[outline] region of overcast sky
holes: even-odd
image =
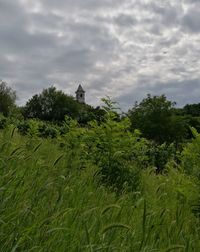
[[[53,84],[58,88],[69,94],[73,95],[80,82],[86,91],[87,103],[95,106],[99,104],[101,98],[107,95],[118,101],[124,110],[133,106],[135,101],[140,101],[149,93],[158,95],[165,93],[170,100],[177,102],[178,106],[182,106],[187,103],[200,103],[200,0],[58,0],[0,0],[0,79],[4,80],[17,91],[18,99],[18,104],[22,105],[32,96]]]

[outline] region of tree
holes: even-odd
[[[91,106],[87,104],[78,102],[71,96],[65,95],[61,90],[57,90],[52,86],[43,90],[41,94],[37,94],[32,97],[26,104],[22,109],[22,112],[25,118],[37,118],[42,120],[51,121],[63,121],[66,115],[72,118],[77,120],[79,124],[83,126],[87,124],[89,121],[96,120],[100,123],[103,119],[105,112],[98,107],[95,109]]]
[[[8,87],[7,83],[3,81],[0,81],[0,114],[1,112],[4,116],[8,116],[13,108],[15,107],[16,96],[16,92],[10,87]]]
[[[78,114],[79,108],[81,105],[77,102],[76,102],[72,96],[69,96],[65,94],[61,91],[56,89],[56,88],[52,86],[48,88],[43,90],[41,94],[37,94],[32,97],[26,104],[24,108],[24,112],[23,113],[26,118],[38,118],[42,120],[53,121],[59,121],[64,120],[65,115],[67,115],[73,118],[76,118]]]
[[[183,107],[183,109],[182,109],[184,114],[193,116],[197,117],[200,116],[200,103],[196,104],[188,104]]]
[[[134,107],[128,112],[129,117],[132,123],[132,128],[141,130],[141,131],[146,138],[151,139],[160,144],[166,142],[170,143],[171,142],[180,142],[185,135],[186,127],[185,123],[181,119],[181,118],[173,114],[173,110],[175,103],[167,100],[165,95],[157,96],[152,96],[148,93],[147,98],[143,99],[140,104],[136,103]]]

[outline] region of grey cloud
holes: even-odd
[[[164,38],[164,37],[160,40],[159,45],[162,47],[166,47],[168,48],[177,44],[180,40],[182,36],[182,34],[178,32],[179,33],[174,33],[176,34],[172,35],[169,37]]]
[[[119,15],[118,16],[114,18],[114,22],[118,25],[120,26],[127,27],[135,25],[137,23],[137,19],[135,18],[131,15],[130,15],[121,14]]]
[[[93,64],[93,54],[90,50],[81,48],[83,49],[72,50],[71,48],[71,50],[64,53],[62,52],[54,61],[56,68],[58,67],[64,71],[73,73],[80,72],[83,74],[89,70],[92,70]]]
[[[28,18],[25,13],[23,8],[19,3],[17,0],[16,1],[6,0],[1,0],[0,5],[0,11],[1,15],[0,16],[0,29],[4,29],[4,30],[15,27],[18,27],[19,25],[25,27],[28,19]]]
[[[199,5],[200,5],[200,4],[199,0],[183,0],[184,3],[188,5],[192,5],[195,4],[196,6]]]
[[[146,83],[146,84],[135,89],[132,89],[129,93],[124,95],[117,98],[116,99],[122,107],[124,107],[126,111],[134,106],[135,102],[141,102],[142,99],[146,98],[147,94],[156,95],[160,95],[165,94],[169,100],[170,100],[177,103],[177,105],[175,106],[181,107],[188,103],[199,103],[199,97],[198,93],[200,86],[200,80],[198,79],[191,79],[189,80],[183,81],[181,82],[173,81],[166,83],[155,83],[155,84],[151,86]],[[185,96],[186,92],[191,94],[191,96]],[[129,106],[126,105],[129,104]],[[191,98],[192,95],[192,100]]]
[[[45,6],[47,5],[57,9],[63,8],[72,9],[70,8],[81,9],[87,9],[92,10],[101,8],[105,8],[112,7],[117,5],[122,1],[118,0],[100,0],[102,1],[87,0],[81,1],[83,0],[59,0],[61,1],[53,0],[42,0],[42,1]]]
[[[147,1],[125,0],[103,0],[99,1],[89,0],[31,0],[27,1],[17,0],[0,0],[0,79],[5,79],[17,90],[19,98],[18,104],[22,104],[34,94],[39,92],[44,88],[54,83],[65,91],[73,94],[79,82],[83,82],[87,93],[87,99],[89,103],[97,105],[100,97],[105,97],[107,94],[120,101],[124,109],[133,105],[133,101],[144,98],[147,93],[151,92],[156,94],[165,93],[178,102],[180,105],[198,100],[197,96],[200,77],[198,70],[200,66],[198,43],[199,22],[198,11],[195,7],[196,1],[183,0],[187,11],[185,14],[180,0],[162,2],[154,0]],[[41,3],[41,8],[33,10],[33,4]]]
[[[44,32],[45,30],[45,29],[49,30],[53,31],[52,30],[56,32],[57,31],[60,29],[63,29],[63,27],[66,23],[65,18],[57,14],[53,13],[33,13],[31,16],[31,23],[34,24],[35,27],[43,30]]]
[[[183,106],[185,103],[198,102],[199,98],[198,91],[200,87],[200,80],[198,79],[191,79],[182,81],[179,82],[175,80],[167,83],[156,83],[150,90],[151,93],[160,95],[161,94],[166,94],[169,99],[176,102],[178,106]],[[184,95],[188,93],[190,93],[192,97],[192,101],[190,97],[187,97]]]
[[[195,8],[190,8],[187,12],[183,17],[182,22],[182,29],[187,31],[191,33],[199,33],[200,31],[200,11],[194,7]]]
[[[165,1],[151,1],[147,6],[147,7],[151,14],[153,23],[156,24],[165,25],[165,29],[166,28],[172,27],[176,25],[177,26],[179,25],[180,21],[183,11],[181,3],[177,1],[172,2],[168,1],[164,2]],[[152,16],[152,13],[153,14],[155,15]],[[147,18],[147,22],[149,18]]]
[[[39,33],[35,34],[29,34],[26,30],[18,29],[20,30],[16,29],[11,33],[7,31],[1,32],[0,33],[1,37],[2,36],[1,42],[1,46],[5,48],[5,50],[15,52],[29,52],[35,50],[41,51],[41,50],[46,48],[51,47],[51,48],[56,46],[56,38],[50,34]]]

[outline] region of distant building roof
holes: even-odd
[[[82,87],[80,83],[78,87],[78,88],[76,92],[76,93],[79,92],[85,92]]]

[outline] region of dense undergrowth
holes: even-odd
[[[175,153],[172,146],[166,146],[152,147],[152,143],[141,137],[140,132],[129,133],[129,120],[125,119],[118,122],[112,112],[108,112],[103,123],[92,122],[85,128],[79,127],[76,122],[68,118],[63,126],[65,130],[54,138],[40,138],[38,124],[33,121],[26,135],[21,135],[20,130],[11,124],[0,131],[0,251],[46,251],[50,252],[59,251],[162,251],[200,251],[199,192],[199,160],[200,138],[198,133],[193,130],[195,137],[191,142],[184,146],[182,153]],[[161,164],[163,173],[157,172],[157,163]],[[161,161],[157,162],[160,154],[162,156]]]

